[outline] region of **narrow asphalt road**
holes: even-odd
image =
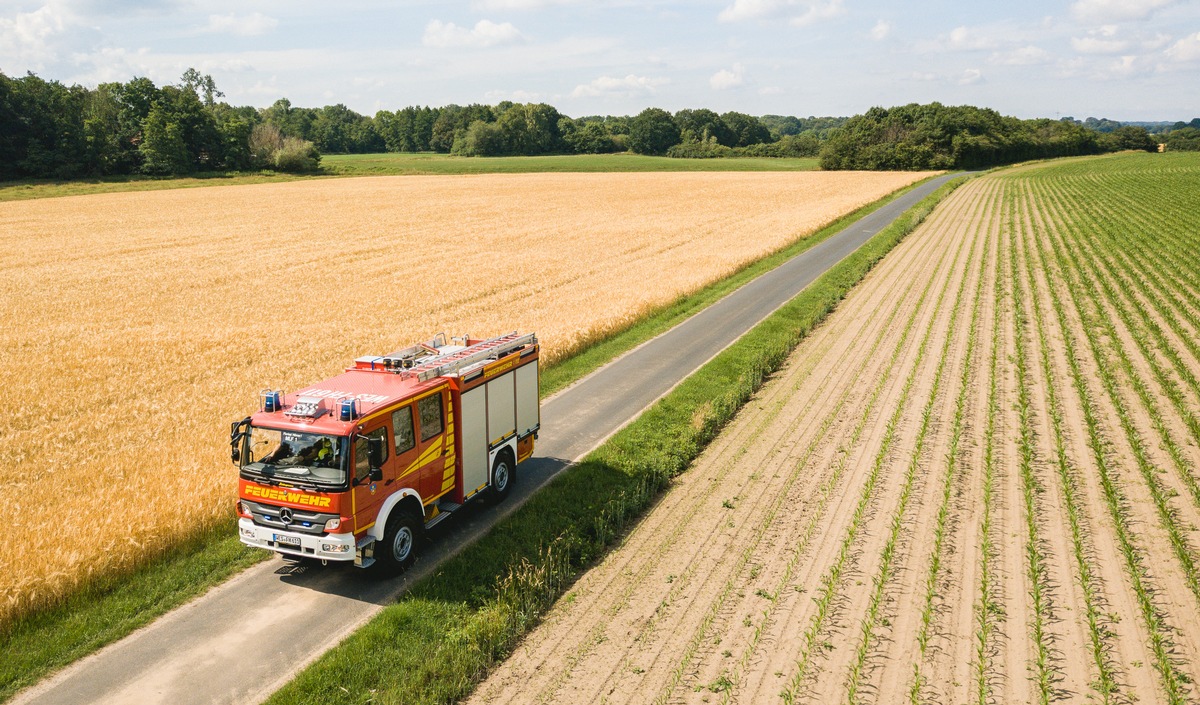
[[[749,283],[669,331],[626,354],[542,403],[543,424],[535,456],[520,466],[518,482],[505,504],[468,507],[433,531],[417,565],[403,577],[376,583],[348,565],[299,571],[277,558],[248,570],[144,628],[17,695],[13,703],[78,705],[82,703],[200,705],[261,702],[302,668],[365,622],[458,549],[484,534],[498,519],[514,510],[554,476],[639,415],[647,407],[910,207],[954,175],[945,175],[925,183],[812,248]]]

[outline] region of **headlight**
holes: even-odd
[[[237,509],[239,514],[246,517],[252,517],[252,513],[248,504],[242,500],[237,503]]]
[[[340,528],[340,522],[341,524],[340,516],[326,521],[324,527],[324,531],[334,531]]]
[[[351,545],[345,544],[322,544],[321,549],[323,552],[330,553],[340,553],[349,551]]]
[[[253,528],[249,528],[242,526],[244,527],[240,527],[240,532],[243,537],[250,539],[255,539],[255,531]]]

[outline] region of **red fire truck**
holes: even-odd
[[[231,425],[232,460],[239,466],[239,531],[241,542],[295,558],[353,562],[357,566],[393,574],[411,563],[420,535],[478,496],[506,497],[515,481],[517,464],[531,457],[540,425],[538,343],[535,335],[513,333],[485,340],[439,336],[428,342],[379,357],[361,357],[341,375],[287,395],[271,389],[261,392],[259,411]]]

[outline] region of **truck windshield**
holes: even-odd
[[[262,477],[305,484],[324,485],[344,485],[346,480],[346,460],[348,446],[345,438],[318,434],[257,427],[251,427],[244,456],[243,472]]]

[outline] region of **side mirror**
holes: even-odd
[[[381,469],[385,456],[384,438],[371,437],[367,439],[368,453],[368,460],[372,479],[376,481],[375,473],[380,473],[380,480],[382,476]]]
[[[369,477],[370,481],[374,482],[378,482],[382,481],[383,477],[382,469],[377,467],[369,469]]]
[[[250,418],[248,417],[240,421],[231,422],[230,444],[231,448],[231,460],[235,465],[240,464],[240,446],[243,439],[248,432],[250,422]]]

